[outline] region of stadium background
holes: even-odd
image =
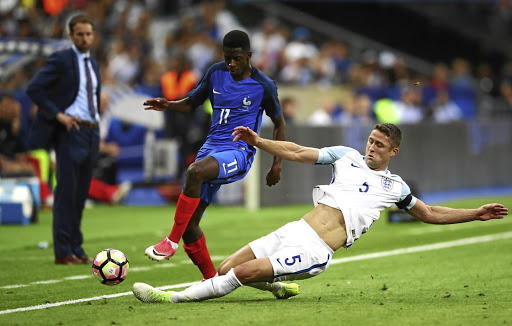
[[[171,180],[170,171],[176,168],[165,157],[177,158],[175,144],[162,139],[163,118],[141,110],[141,103],[159,84],[159,71],[166,71],[167,60],[181,44],[165,40],[189,20],[199,37],[205,25],[200,12],[220,14],[205,2],[153,0],[140,1],[88,0],[60,1],[0,0],[0,93],[13,92],[23,105],[27,123],[29,103],[24,95],[25,86],[48,53],[69,43],[62,27],[69,15],[84,9],[101,22],[96,56],[102,57],[104,82],[111,96],[112,121],[109,139],[121,143],[118,181],[131,180],[136,184],[123,206],[96,205],[84,211],[83,228],[85,250],[92,255],[105,248],[118,248],[130,258],[130,271],[127,280],[115,287],[102,286],[92,275],[90,266],[55,266],[52,249],[51,211],[41,211],[38,224],[0,226],[0,325],[205,325],[268,325],[276,322],[297,325],[336,325],[348,319],[351,325],[503,325],[511,323],[510,267],[512,262],[510,219],[449,225],[432,225],[421,223],[387,223],[384,217],[352,248],[336,252],[328,272],[301,283],[301,295],[291,300],[276,301],[271,295],[245,287],[222,299],[172,306],[142,304],[133,297],[130,287],[136,282],[148,282],[163,289],[180,289],[200,279],[200,273],[181,249],[169,263],[154,264],[142,254],[147,245],[168,232],[174,206],[159,195],[155,187]],[[318,49],[325,48],[325,42],[332,39],[346,43],[348,60],[337,60],[339,69],[328,69],[344,50],[334,41],[336,55],[316,56],[298,81],[286,81],[280,74],[286,65],[279,61],[278,69],[269,74],[278,82],[280,98],[295,97],[297,106],[294,123],[288,123],[288,138],[303,144],[322,146],[340,143],[362,149],[368,129],[375,123],[374,105],[380,98],[397,100],[402,89],[422,91],[426,116],[418,123],[399,123],[406,134],[400,153],[389,168],[417,186],[423,200],[456,208],[477,207],[489,202],[499,202],[512,208],[510,193],[510,97],[501,95],[501,84],[512,76],[508,61],[510,1],[475,2],[453,1],[430,4],[402,1],[383,2],[293,1],[271,2],[227,1],[219,23],[232,22],[231,17],[251,33],[253,44],[268,17],[277,21],[289,44],[294,36],[308,35]],[[316,167],[284,162],[282,183],[269,189],[263,182],[271,158],[260,152],[260,169],[253,169],[255,182],[237,183],[219,195],[218,203],[209,208],[201,225],[207,235],[209,248],[216,265],[243,245],[310,211],[312,185],[330,180],[330,167]],[[442,85],[466,110],[463,120],[439,123],[429,113],[432,85]],[[313,126],[309,119],[328,98],[336,104],[331,126]],[[206,37],[198,44],[188,43],[189,54],[213,54],[219,43]],[[263,205],[276,205],[252,211],[240,206],[243,192],[259,196]],[[129,74],[107,74],[112,61],[122,68],[141,67],[132,81],[120,82]],[[130,50],[144,44],[144,50],[129,61],[123,53],[123,42]],[[46,14],[43,5],[63,3],[63,11],[55,15]],[[398,64],[394,73],[381,69],[394,61]],[[356,98],[363,115],[350,110]],[[261,132],[268,137],[270,131],[267,125]],[[448,72],[449,79],[442,83],[443,72]],[[195,62],[207,65],[199,55]],[[377,84],[391,75],[389,83]],[[470,87],[455,87],[458,82]]]
[[[225,32],[234,28],[246,29],[253,41],[253,64],[277,81],[280,98],[294,98],[297,106],[292,122],[288,124],[288,139],[310,146],[347,145],[363,151],[367,133],[377,121],[395,121],[403,128],[405,137],[400,154],[389,168],[417,187],[426,201],[477,195],[509,194],[512,182],[508,167],[511,145],[512,97],[505,87],[512,81],[512,8],[509,1],[472,2],[454,1],[429,4],[412,1],[385,2],[305,1],[112,1],[2,1],[0,8],[0,92],[13,92],[22,105],[23,127],[28,128],[31,103],[24,91],[28,82],[48,54],[69,44],[64,26],[67,19],[77,11],[86,11],[98,21],[98,35],[94,55],[101,61],[104,90],[110,94],[112,119],[107,139],[121,144],[118,180],[133,182],[135,186],[125,204],[167,204],[154,188],[175,178],[178,155],[175,144],[163,139],[163,113],[141,113],[143,99],[161,95],[160,77],[169,67],[169,58],[180,54],[189,59],[194,72],[200,77],[210,63],[222,60],[220,43]],[[328,183],[329,167],[312,168],[285,162],[281,184],[270,189],[264,186],[264,177],[270,162],[269,156],[262,153],[254,188],[242,183],[223,188],[216,200],[221,204],[241,204],[249,196],[259,198],[257,205],[310,203],[310,189],[320,181]],[[413,122],[396,121],[394,116],[380,115],[376,109],[381,100],[399,101],[406,91],[421,93],[417,105],[422,111],[422,120]],[[463,116],[455,121],[436,121],[431,104],[442,89],[462,108]],[[311,125],[309,118],[326,100],[331,100],[331,123],[320,126]],[[286,54],[287,47],[298,42],[290,54]],[[362,104],[355,109],[349,109],[358,99]],[[261,134],[269,136],[271,131],[265,126]]]

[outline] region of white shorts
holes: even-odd
[[[310,278],[323,272],[329,267],[332,256],[334,252],[303,219],[289,223],[267,235],[248,244],[257,258],[269,258],[274,270],[274,281],[295,280]]]

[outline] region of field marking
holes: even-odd
[[[333,259],[330,264],[335,264],[368,259],[379,258],[397,255],[404,254],[435,250],[454,247],[472,244],[494,241],[495,240],[507,239],[512,238],[512,232],[506,232],[497,234],[468,238],[451,241],[436,243],[432,244],[386,251],[360,255],[352,257]]]
[[[0,286],[0,289],[10,289],[23,287],[27,287],[31,285],[39,285],[59,283],[63,281],[88,279],[89,278],[94,277],[92,273],[91,274],[70,276],[62,278],[63,279],[49,280],[35,281],[28,284],[16,284],[12,285]],[[169,268],[177,266],[176,264],[172,263],[164,263],[162,264],[154,265],[150,267],[131,267],[129,270],[130,273],[133,272],[145,271],[156,268]],[[181,262],[184,263],[185,261]]]
[[[115,294],[99,296],[97,297],[87,298],[72,300],[60,302],[45,304],[34,306],[25,307],[0,311],[0,315],[12,313],[17,312],[29,311],[38,310],[56,307],[60,306],[73,304],[94,301],[105,299],[114,298],[128,295],[132,295],[132,291],[124,292]],[[161,287],[158,288],[163,290],[177,288],[188,287],[192,285],[199,283],[197,282],[187,282],[189,283],[184,283],[167,286]]]
[[[496,240],[508,239],[512,238],[512,232],[506,232],[497,234],[482,236],[468,238],[413,247],[392,250],[343,258],[334,259],[331,261],[331,265],[356,261],[393,256],[403,254],[422,252],[473,244],[488,242]],[[128,295],[132,295],[132,291],[114,294],[66,301],[54,303],[31,306],[5,310],[0,311],[0,315],[18,312],[31,311],[79,303],[119,297]],[[186,287],[199,283],[197,282],[190,282],[188,283],[184,283],[159,287],[157,289],[165,290],[169,289]]]
[[[461,224],[439,225],[424,225],[423,227],[419,227],[413,228],[405,232],[415,235],[420,235],[432,233],[445,232],[451,232],[456,230],[467,229],[480,228],[488,226],[496,226],[496,223],[486,223],[481,221],[478,223],[465,223]],[[499,221],[499,225],[503,226],[504,224],[508,224],[512,223],[512,219],[508,218],[509,219],[504,219]]]

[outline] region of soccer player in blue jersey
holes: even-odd
[[[267,114],[274,122],[274,140],[285,140],[285,124],[278,97],[276,84],[260,71],[250,65],[251,54],[249,37],[245,32],[234,30],[225,35],[223,42],[224,61],[212,65],[206,72],[196,87],[183,99],[175,101],[168,101],[162,97],[145,101],[146,109],[162,111],[166,110],[191,111],[209,98],[213,108],[211,128],[206,141],[198,153],[196,161],[188,167],[185,176],[185,184],[178,201],[171,233],[157,244],[147,248],[145,254],[150,258],[158,261],[172,257],[176,251],[180,238],[184,239],[184,248],[190,258],[199,268],[205,279],[213,277],[216,271],[208,252],[204,235],[198,224],[205,210],[222,184],[226,184],[242,179],[248,172],[252,164],[256,151],[255,147],[247,144],[242,139],[233,143],[231,133],[236,126],[245,126],[256,132],[260,129],[263,113]],[[281,172],[281,158],[274,158],[272,166],[266,177],[268,187],[279,183]]]
[[[301,146],[291,142],[262,139],[248,127],[238,126],[233,134],[235,143],[240,140],[283,159],[310,164],[328,164],[333,166],[333,177],[330,184],[315,187],[313,194],[315,207],[298,221],[289,223],[268,235],[249,243],[222,262],[218,269],[220,275],[178,292],[165,292],[143,283],[134,283],[133,294],[142,302],[184,302],[199,301],[224,296],[244,285],[271,292],[278,299],[291,298],[299,293],[299,286],[294,283],[284,283],[280,281],[308,279],[321,273],[329,267],[333,253],[341,247],[349,248],[355,241],[370,229],[382,210],[395,204],[422,222],[434,224],[446,224],[501,219],[508,214],[508,209],[497,203],[486,204],[474,209],[455,209],[439,206],[430,206],[413,196],[407,184],[397,175],[388,170],[389,161],[398,154],[402,136],[400,129],[392,124],[377,124],[369,135],[364,156],[352,148],[341,146],[334,146],[319,149]]]

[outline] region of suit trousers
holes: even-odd
[[[82,215],[92,176],[92,172],[98,156],[99,140],[99,129],[94,129],[81,125],[79,130],[73,128],[69,132],[60,125],[57,133],[56,150],[57,165],[56,170],[57,185],[54,193],[53,220],[53,236],[55,257],[60,258],[74,254],[79,257],[85,255],[82,245],[83,237],[81,230]]]

